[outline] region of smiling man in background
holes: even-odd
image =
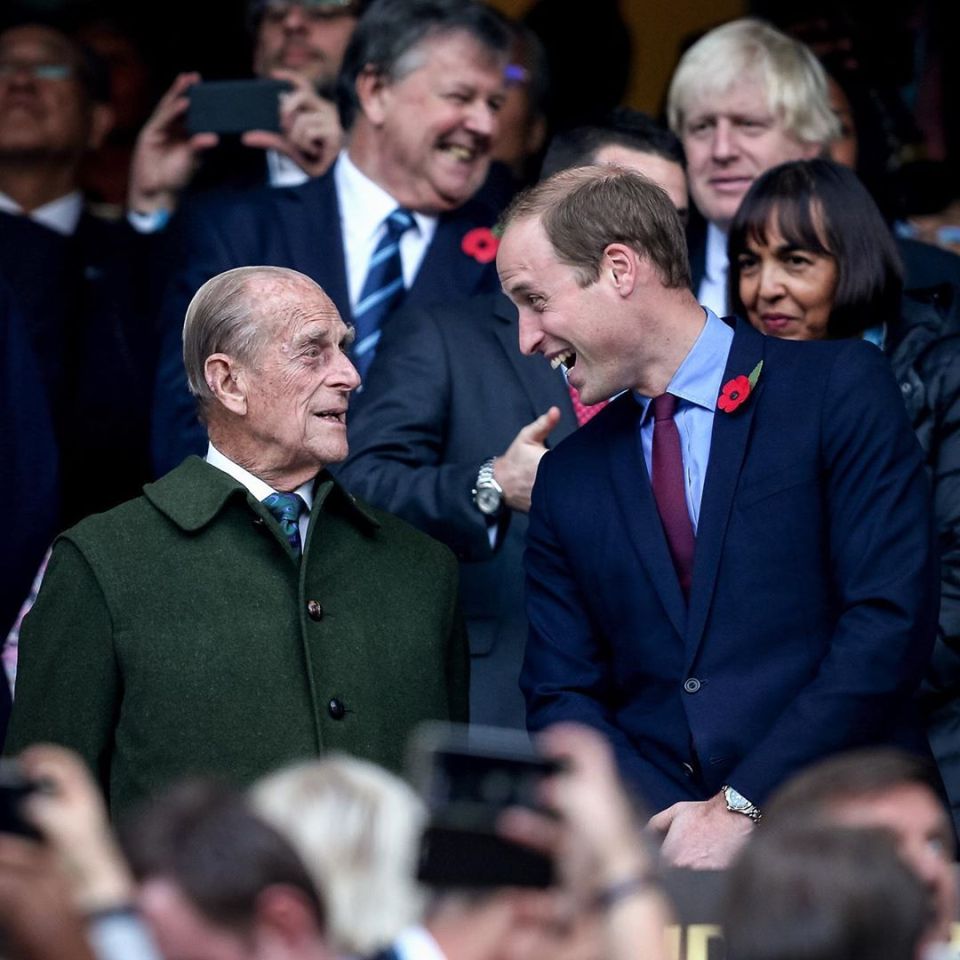
[[[465,238],[473,229],[491,226],[497,213],[471,199],[487,177],[504,89],[504,69],[511,36],[499,14],[482,4],[460,0],[379,0],[361,17],[347,50],[339,80],[339,106],[348,144],[328,174],[291,190],[265,190],[245,198],[211,198],[209,205],[198,204],[186,226],[181,268],[164,309],[165,341],[159,368],[154,421],[154,460],[158,470],[170,469],[188,453],[202,451],[203,437],[188,394],[179,354],[177,324],[189,295],[208,277],[229,267],[266,262],[296,268],[319,282],[358,335],[351,355],[363,375],[373,358],[382,325],[401,302],[422,305],[497,289],[493,264],[475,254]]]

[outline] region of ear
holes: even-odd
[[[388,106],[391,84],[382,72],[367,64],[361,71],[355,82],[355,87],[361,111],[366,118],[373,126],[378,127],[382,125],[388,113]]]
[[[544,145],[547,134],[547,123],[545,117],[539,115],[533,120],[528,129],[526,139],[525,147],[528,157],[538,153]]]
[[[244,416],[247,412],[247,399],[242,369],[233,358],[226,354],[219,353],[208,356],[204,364],[204,376],[208,387],[222,406],[237,416]]]
[[[87,140],[87,149],[91,151],[98,150],[115,124],[115,114],[112,106],[105,103],[94,103],[91,109],[90,120],[90,128]]]
[[[318,949],[325,946],[324,933],[320,926],[315,910],[302,890],[286,884],[273,884],[264,889],[257,897],[255,909],[254,924],[257,937],[285,947],[290,956],[304,956],[306,947],[312,947],[311,955],[317,955]],[[274,950],[263,955],[278,955]]]
[[[813,143],[801,142],[801,155],[799,159],[806,160],[815,159],[819,157],[829,158],[829,145],[820,143]]]
[[[630,246],[620,243],[611,243],[605,248],[600,265],[601,278],[606,278],[620,297],[627,298],[632,294],[635,288],[645,282],[646,272],[642,269],[647,260],[641,258]]]

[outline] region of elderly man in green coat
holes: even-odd
[[[247,266],[208,280],[191,301],[184,327],[184,363],[211,441],[205,461],[193,456],[134,500],[83,521],[58,539],[36,605],[23,624],[15,704],[6,749],[12,753],[36,741],[53,741],[79,750],[98,776],[115,815],[177,777],[211,773],[244,783],[295,759],[338,749],[397,769],[411,728],[420,720],[467,718],[468,657],[456,601],[457,565],[450,551],[398,519],[360,503],[324,471],[347,455],[346,418],[349,395],[359,384],[359,376],[344,351],[352,335],[328,297],[312,280],[289,269]]]

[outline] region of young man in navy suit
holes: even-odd
[[[611,738],[624,773],[656,813],[650,825],[663,834],[664,858],[684,866],[723,867],[759,819],[768,794],[791,773],[827,755],[860,744],[894,742],[922,751],[923,731],[909,704],[933,644],[937,611],[937,573],[931,545],[928,493],[919,451],[881,352],[862,342],[798,344],[762,337],[742,322],[732,327],[695,302],[680,221],[665,194],[648,180],[621,169],[587,168],[560,173],[518,198],[507,213],[497,264],[504,290],[519,309],[520,349],[565,366],[584,403],[624,394],[542,459],[533,493],[526,560],[530,633],[521,681],[533,730],[564,719],[589,723]]]

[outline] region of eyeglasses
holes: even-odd
[[[261,7],[262,16],[264,20],[274,23],[279,23],[284,20],[294,6],[298,7],[308,19],[314,22],[326,21],[346,16],[358,16],[357,4],[351,0],[265,0]]]
[[[0,58],[0,79],[8,79],[20,72],[25,72],[34,79],[48,81],[63,81],[73,78],[75,74],[74,67],[69,63],[35,62]]]

